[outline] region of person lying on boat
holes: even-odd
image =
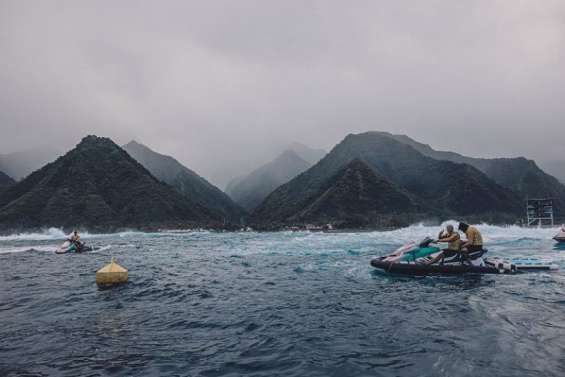
[[[433,264],[445,258],[449,258],[453,257],[459,253],[461,249],[461,242],[459,233],[455,230],[452,224],[447,225],[445,230],[440,231],[438,238],[434,243],[447,243],[447,248],[443,249],[439,254],[424,263],[428,264]]]
[[[483,250],[483,240],[482,235],[479,230],[475,227],[461,222],[458,227],[459,230],[464,232],[467,238],[461,246],[463,256],[467,256],[472,253],[479,252]]]

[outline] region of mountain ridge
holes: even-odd
[[[240,207],[225,193],[192,170],[182,164],[172,156],[161,154],[144,145],[135,141],[131,141],[122,148],[146,168],[153,176],[175,188],[179,192],[191,200],[211,210],[216,212],[234,224],[239,224],[242,218],[248,214]]]
[[[555,209],[556,216],[562,217],[565,213],[565,185],[552,175],[546,173],[539,167],[535,161],[523,157],[505,158],[480,158],[468,157],[455,152],[443,151],[438,151],[426,144],[418,142],[411,138],[405,135],[396,135],[388,133],[384,133],[397,140],[411,146],[423,154],[436,159],[468,164],[477,168],[500,185],[514,191],[524,200],[530,197],[549,197],[554,199]]]
[[[252,222],[257,226],[273,224],[276,217],[287,219],[303,209],[305,205],[319,195],[322,187],[339,170],[356,158],[362,161],[393,184],[408,192],[428,207],[427,216],[463,216],[469,218],[479,217],[485,220],[493,220],[497,218],[515,218],[521,208],[519,198],[512,192],[500,186],[474,167],[447,161],[441,161],[425,156],[410,146],[399,142],[385,135],[370,132],[359,134],[349,134],[339,143],[319,162],[270,194],[252,214]]]
[[[0,198],[0,228],[3,232],[36,229],[47,227],[60,227],[68,230],[77,227],[94,231],[113,231],[121,229],[154,229],[162,227],[188,227],[221,226],[221,220],[204,208],[187,200],[170,187],[155,178],[126,152],[109,139],[91,135],[86,137],[73,149],[9,188]]]
[[[311,166],[310,163],[301,158],[294,150],[287,149],[273,160],[256,169],[246,176],[241,178],[228,186],[227,190],[231,198],[246,209],[251,212],[265,198],[274,190],[282,184],[293,178],[298,174]]]
[[[290,217],[290,221],[297,220],[301,222],[331,223],[340,228],[367,227],[395,227],[401,225],[409,225],[411,219],[415,218],[423,209],[410,195],[387,180],[361,160],[356,157],[336,173],[321,187],[321,194],[297,214],[296,218]]]

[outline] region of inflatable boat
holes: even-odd
[[[417,263],[395,262],[388,262],[383,260],[383,258],[376,258],[371,261],[371,265],[376,268],[388,273],[417,276],[438,275],[450,275],[473,274],[515,274],[518,270],[515,265],[507,263],[503,263],[499,265],[485,263],[484,265],[452,264],[427,264]]]
[[[387,273],[417,276],[438,275],[483,274],[513,274],[523,271],[550,270],[558,270],[559,266],[551,262],[535,258],[520,258],[508,260],[498,257],[489,258],[484,256],[488,252],[486,249],[466,254],[457,253],[453,255],[444,257],[439,248],[432,246],[433,240],[427,238],[421,242],[408,244],[385,256],[374,258],[370,263],[373,267]],[[436,258],[440,255],[442,259]]]

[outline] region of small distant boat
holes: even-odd
[[[565,226],[563,226],[559,233],[554,237],[554,240],[558,242],[565,243]]]

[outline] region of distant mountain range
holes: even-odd
[[[467,157],[453,152],[436,151],[428,145],[420,143],[404,135],[393,135],[386,133],[381,134],[391,137],[398,141],[411,146],[418,151],[423,154],[438,160],[444,160],[467,164],[477,168],[500,185],[517,193],[522,199],[531,198],[538,198],[542,197],[554,199],[555,211],[556,216],[561,217],[565,216],[565,186],[553,176],[546,173],[538,167],[535,161],[521,157],[515,158],[496,158],[492,159]]]
[[[146,146],[135,141],[132,141],[122,147],[126,152],[145,167],[155,177],[173,187],[184,196],[194,202],[216,213],[230,222],[239,224],[246,214],[244,210],[232,201],[229,196],[190,169],[184,166],[172,157],[160,154],[152,150]]]
[[[0,197],[0,231],[18,231],[24,229],[34,229],[51,226],[69,229],[77,227],[83,229],[106,231],[129,228],[143,229],[191,227],[213,227],[222,225],[222,218],[201,205],[183,196],[170,186],[161,182],[126,152],[109,139],[89,135],[79,143],[76,148],[7,189]]]
[[[246,176],[237,178],[228,184],[226,191],[234,201],[240,205],[248,211],[252,211],[257,206],[273,191],[281,185],[287,182],[319,161],[326,153],[323,149],[313,149],[299,143],[293,143],[284,151],[272,161],[258,168]]]
[[[0,154],[0,170],[15,180],[19,180],[22,179],[49,162],[53,161],[63,153],[55,148],[38,148],[36,149],[29,149],[7,154]]]
[[[356,214],[358,224],[370,227],[381,225],[387,218],[395,219],[391,225],[408,224],[403,219],[439,217],[456,217],[468,219],[490,221],[512,221],[517,219],[524,210],[519,194],[498,184],[478,169],[470,165],[435,159],[421,153],[411,146],[381,132],[369,132],[356,135],[349,135],[324,158],[311,168],[277,189],[252,213],[251,221],[256,227],[275,228],[291,225],[303,225],[305,220],[317,225],[328,222],[345,227],[350,220],[337,210],[331,217],[327,209],[322,216],[304,217],[316,203],[324,200],[329,190],[335,192],[333,185],[340,181],[340,192],[360,193],[345,200],[345,196],[333,196],[334,206],[344,208],[355,207],[359,209]],[[358,187],[361,182],[371,182],[378,181],[381,187],[387,187],[379,200],[386,203],[392,202],[388,196],[403,193],[412,203],[409,207],[386,210],[384,205],[380,216],[374,208],[363,204],[366,197]],[[367,178],[355,181],[346,178],[361,175]],[[374,173],[375,177],[368,175],[367,167]],[[352,166],[347,167],[354,160],[359,160]],[[347,171],[358,171],[353,175]]]
[[[438,151],[405,135],[396,135],[384,132],[367,132],[360,134],[350,134],[328,153],[295,143],[272,161],[230,184],[229,194],[241,205],[250,211],[250,215],[224,193],[205,179],[170,156],[157,153],[146,146],[132,141],[121,148],[109,139],[92,136],[86,137],[71,151],[16,182],[6,174],[0,173],[0,232],[4,233],[48,227],[77,228],[93,231],[113,231],[121,229],[193,228],[197,227],[231,229],[246,224],[262,230],[274,230],[297,226],[332,224],[335,228],[393,228],[428,220],[439,222],[449,218],[476,222],[513,223],[524,217],[525,207],[524,199],[528,197],[554,197],[556,217],[563,217],[565,206],[565,186],[537,166],[535,162],[524,158],[503,158],[491,159],[473,158],[452,152]]]

